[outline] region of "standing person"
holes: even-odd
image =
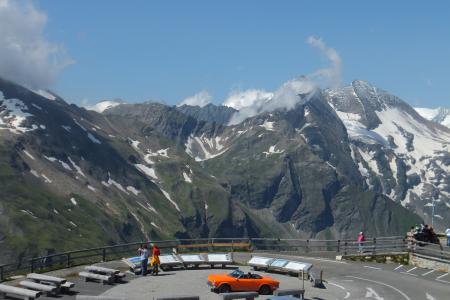
[[[358,245],[359,253],[362,253],[363,251],[363,245],[365,241],[365,238],[363,232],[360,232],[357,239]]]
[[[141,266],[141,274],[142,276],[146,276],[147,274],[147,269],[148,263],[149,253],[147,245],[142,245],[138,250],[139,256],[140,254]]]
[[[413,244],[415,232],[415,228],[416,227],[412,226],[409,231],[408,231],[406,236],[407,244],[408,249],[411,249]]]
[[[447,239],[447,246],[449,246],[450,248],[450,228],[447,228],[445,232]]]
[[[152,255],[151,265],[152,271],[152,275],[158,275],[160,262],[159,258],[160,254],[160,250],[156,245],[153,246]]]

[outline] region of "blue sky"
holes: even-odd
[[[449,72],[450,68],[450,5],[448,1],[224,1],[85,1],[64,1],[41,0],[32,2],[34,6],[48,16],[44,34],[49,41],[65,46],[68,55],[76,62],[62,71],[50,87],[70,102],[88,101],[92,104],[103,99],[121,98],[129,102],[137,102],[152,99],[174,104],[202,90],[206,90],[212,95],[214,103],[222,103],[232,91],[254,88],[273,91],[286,81],[302,74],[308,74],[327,66],[328,62],[322,54],[305,42],[309,36],[321,37],[328,47],[334,48],[342,59],[342,83],[347,84],[354,79],[363,79],[397,95],[415,106],[450,106]]]

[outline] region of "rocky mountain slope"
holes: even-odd
[[[422,117],[411,107],[400,99],[363,81],[355,81],[350,86],[334,91],[327,91],[326,95],[327,99],[347,128],[353,159],[358,166],[359,172],[365,179],[365,185],[367,189],[383,194],[422,216],[428,224],[432,222],[431,214],[433,205],[435,213],[433,220],[435,227],[441,230],[447,227],[450,213],[450,132],[448,128],[427,120]]]
[[[366,177],[354,159],[354,141],[348,137],[348,129],[328,102],[327,93],[319,91],[306,103],[300,104],[291,110],[260,114],[236,125],[226,126],[224,114],[218,122],[205,118],[201,112],[185,113],[178,108],[154,103],[109,105],[102,114],[67,104],[58,96],[46,91],[32,91],[8,81],[0,80],[0,263],[9,262],[13,259],[63,250],[136,240],[176,237],[238,236],[313,237],[354,237],[357,231],[366,230],[368,235],[401,234],[410,225],[420,221],[419,217],[388,197],[385,189],[368,186]],[[211,107],[215,111],[224,111]]]

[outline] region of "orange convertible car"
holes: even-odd
[[[265,295],[270,294],[274,291],[279,287],[279,282],[270,277],[266,276],[261,276],[257,274],[245,273],[238,269],[228,274],[213,274],[208,276],[208,285],[212,291],[220,293],[236,292],[241,291],[255,291],[261,294]]]

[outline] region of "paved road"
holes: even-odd
[[[312,263],[315,267],[324,271],[325,289],[312,288],[309,283],[305,283],[306,299],[324,300],[347,299],[351,300],[362,299],[388,300],[450,300],[450,274],[424,269],[394,264],[385,264],[350,262],[341,262],[330,259],[307,257],[298,257],[275,255],[279,257],[283,257]],[[161,276],[155,277],[149,276],[144,278],[130,274],[127,275],[127,283],[107,286],[92,282],[85,283],[73,276],[82,268],[74,268],[74,269],[52,272],[53,275],[65,277],[77,284],[74,294],[62,296],[58,299],[74,299],[76,294],[123,296],[130,300],[139,299],[153,299],[153,297],[186,294],[197,295],[204,299],[221,299],[218,295],[209,291],[206,285],[206,279],[209,274],[226,272],[230,270],[215,269],[185,270],[161,272]],[[268,275],[280,280],[282,289],[300,287],[299,278],[272,273]],[[251,254],[235,254],[235,260],[242,263],[247,262]],[[125,268],[122,262],[109,262],[101,265],[116,268]],[[245,271],[250,270],[247,266],[239,266]],[[51,297],[43,297],[39,299],[56,299]],[[259,297],[260,300],[268,297]]]
[[[393,264],[360,263],[354,262],[342,262],[326,259],[306,257],[285,257],[313,263],[315,267],[324,270],[325,289],[314,288],[306,283],[306,299],[365,299],[386,300],[390,299],[411,300],[450,300],[450,274],[423,269]],[[125,296],[129,299],[151,299],[158,296],[177,295],[183,294],[199,296],[203,299],[220,299],[218,295],[209,291],[206,285],[206,279],[209,274],[227,271],[221,270],[200,269],[202,270],[175,271],[169,272],[164,276],[140,278],[133,280],[127,285],[115,287],[105,292],[104,295],[117,296]],[[270,275],[281,282],[280,289],[297,288],[301,285],[298,278],[284,275],[271,273]],[[249,255],[241,254],[234,257],[239,261],[244,262],[248,260]],[[247,267],[242,265],[241,269],[245,271],[251,270]],[[263,296],[258,299],[267,299]]]

